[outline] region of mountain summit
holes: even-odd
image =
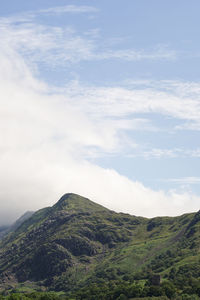
[[[66,193],[68,194],[64,194],[60,199],[60,200],[51,208],[56,211],[61,210],[65,210],[69,212],[85,212],[91,212],[104,211],[108,210],[104,207],[88,199],[76,194],[72,193]]]

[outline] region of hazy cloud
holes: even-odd
[[[45,9],[40,10],[39,13],[52,14],[57,14],[72,13],[93,13],[98,11],[98,9],[94,7],[90,6],[83,6],[71,5],[67,5],[65,6],[61,6],[53,7]]]
[[[164,47],[158,46],[160,47],[155,47],[152,51],[136,50],[130,49],[114,50],[110,50],[94,55],[94,57],[101,59],[119,59],[129,61],[151,60],[171,60],[176,59],[176,52],[165,47]]]
[[[27,57],[29,62],[41,62],[50,66],[56,66],[71,63],[77,63],[81,61],[87,61],[108,60],[115,59],[129,61],[154,60],[170,60],[176,58],[176,52],[163,45],[159,45],[148,51],[141,49],[126,49],[114,50],[111,48],[103,47],[101,38],[95,34],[93,34],[99,30],[95,29],[88,34],[88,31],[79,33],[73,28],[69,26],[65,27],[52,26],[38,23],[35,19],[33,11],[24,15],[6,18],[0,18],[0,38],[4,43],[8,43],[23,55]],[[50,8],[45,10],[39,11],[45,13],[59,13],[63,11],[73,12],[85,12],[95,10],[95,8],[84,6],[75,6],[71,6]]]
[[[49,93],[52,89],[40,81],[34,78],[30,70],[22,58],[16,51],[2,48],[0,58],[1,99],[0,114],[0,133],[1,137],[0,156],[1,182],[0,181],[1,222],[7,222],[29,209],[34,210],[47,205],[52,205],[64,192],[73,192],[82,194],[112,209],[119,211],[125,211],[133,214],[151,216],[167,214],[172,215],[198,209],[199,198],[194,195],[186,194],[179,194],[173,191],[166,193],[162,191],[154,191],[148,188],[144,187],[142,183],[134,182],[110,169],[104,169],[86,161],[87,153],[92,153],[94,148],[108,153],[119,150],[122,143],[120,132],[137,125],[123,119],[130,112],[125,108],[129,105],[132,112],[145,110],[149,100],[151,107],[150,111],[158,108],[158,102],[149,96],[145,91],[137,93],[125,89],[87,88],[80,87],[75,91],[72,85],[61,93],[56,94]],[[119,118],[113,122],[115,115]],[[167,107],[167,112],[171,110]],[[188,112],[184,113],[188,116]]]
[[[150,88],[144,86],[139,89],[123,87],[105,87],[83,86],[76,82],[72,82],[70,86],[69,85],[65,93],[70,94],[70,99],[79,99],[80,105],[83,105],[84,110],[85,110],[95,118],[108,117],[127,117],[134,114],[143,113],[149,114],[154,113],[171,117],[175,119],[187,122],[188,121],[192,122],[195,124],[199,124],[200,116],[200,101],[198,97],[190,91],[189,97],[182,97],[181,93],[170,93],[166,90],[161,91],[155,87]],[[177,130],[176,126],[174,126],[174,130]]]
[[[21,214],[26,210],[35,210],[41,207],[54,204],[62,194],[68,192],[78,193],[117,211],[125,211],[133,214],[149,216],[162,215],[174,215],[193,210],[197,210],[199,205],[199,198],[192,194],[160,191],[154,191],[145,187],[142,183],[132,181],[111,169],[105,169],[87,161],[88,156],[96,155],[97,152],[112,153],[123,151],[126,147],[137,147],[137,143],[127,137],[126,131],[137,130],[141,126],[146,130],[158,130],[148,118],[138,118],[135,114],[140,113],[152,114],[152,112],[195,123],[199,122],[200,116],[198,86],[182,86],[183,90],[187,88],[186,96],[182,96],[181,83],[173,89],[172,86],[176,83],[164,84],[162,90],[152,84],[135,88],[134,86],[109,87],[101,86],[86,86],[77,81],[71,82],[61,89],[49,86],[37,77],[37,63],[42,61],[55,64],[66,61],[75,62],[82,60],[119,58],[126,59],[135,59],[136,53],[121,52],[97,51],[98,46],[93,39],[89,40],[80,36],[71,28],[48,27],[29,22],[15,24],[14,20],[0,19],[1,28],[0,35],[1,44],[0,51],[0,133],[1,138],[0,149],[0,168],[1,172],[0,191],[0,217],[1,223],[8,222]],[[154,54],[141,53],[138,57],[152,59]],[[153,152],[162,155],[158,150]]]
[[[143,157],[147,159],[156,158],[160,159],[161,158],[172,158],[179,157],[184,158],[191,157],[196,158],[200,157],[200,150],[199,148],[195,149],[175,148],[170,149],[152,148],[153,149],[140,151],[140,153],[135,153],[134,156],[138,156]]]
[[[167,179],[166,181],[175,183],[180,184],[199,184],[200,182],[200,177],[184,177],[182,178],[175,178]]]

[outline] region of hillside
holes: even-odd
[[[23,214],[20,218],[15,221],[17,222],[15,222],[9,226],[4,226],[0,227],[0,239],[1,239],[6,235],[11,232],[15,231],[25,220],[32,216],[34,212],[32,211],[27,211],[27,212]]]
[[[164,280],[173,280],[180,290],[183,276],[200,278],[200,212],[188,214],[177,217],[160,217],[149,219],[111,211],[83,197],[73,194],[66,194],[53,206],[39,210],[19,225],[14,231],[7,234],[0,243],[0,288],[22,288],[27,285],[42,289],[62,291],[71,291],[85,287],[94,283],[102,284],[109,281],[121,280],[127,282],[135,280],[142,281],[149,279],[152,274],[160,274]]]

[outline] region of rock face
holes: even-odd
[[[22,222],[0,242],[0,285],[7,283],[15,285],[19,282],[31,281],[49,288],[60,290],[82,286],[88,282],[108,278],[113,278],[121,276],[132,276],[144,268],[152,270],[157,273],[161,272],[183,259],[187,262],[190,257],[191,247],[194,255],[198,255],[200,243],[197,233],[200,224],[199,213],[185,215],[174,218],[156,218],[150,219],[115,213],[87,199],[75,194],[65,194],[54,206],[41,209]],[[180,248],[186,248],[183,258],[177,254]],[[159,275],[155,279],[155,284],[159,285],[160,279]],[[170,249],[173,244],[174,252]],[[195,231],[194,235],[191,230]]]

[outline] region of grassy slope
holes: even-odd
[[[199,252],[200,244],[200,214],[186,214],[182,216],[173,218],[167,217],[161,217],[149,219],[122,214],[118,214],[80,196],[72,194],[65,194],[53,207],[40,210],[27,220],[15,231],[2,240],[0,246],[0,281],[2,285],[9,284],[15,285],[19,282],[31,281],[60,290],[77,286],[81,286],[92,281],[97,281],[103,278],[113,279],[125,276],[141,276],[151,270],[164,276],[169,273],[172,267],[198,262],[200,258]]]

